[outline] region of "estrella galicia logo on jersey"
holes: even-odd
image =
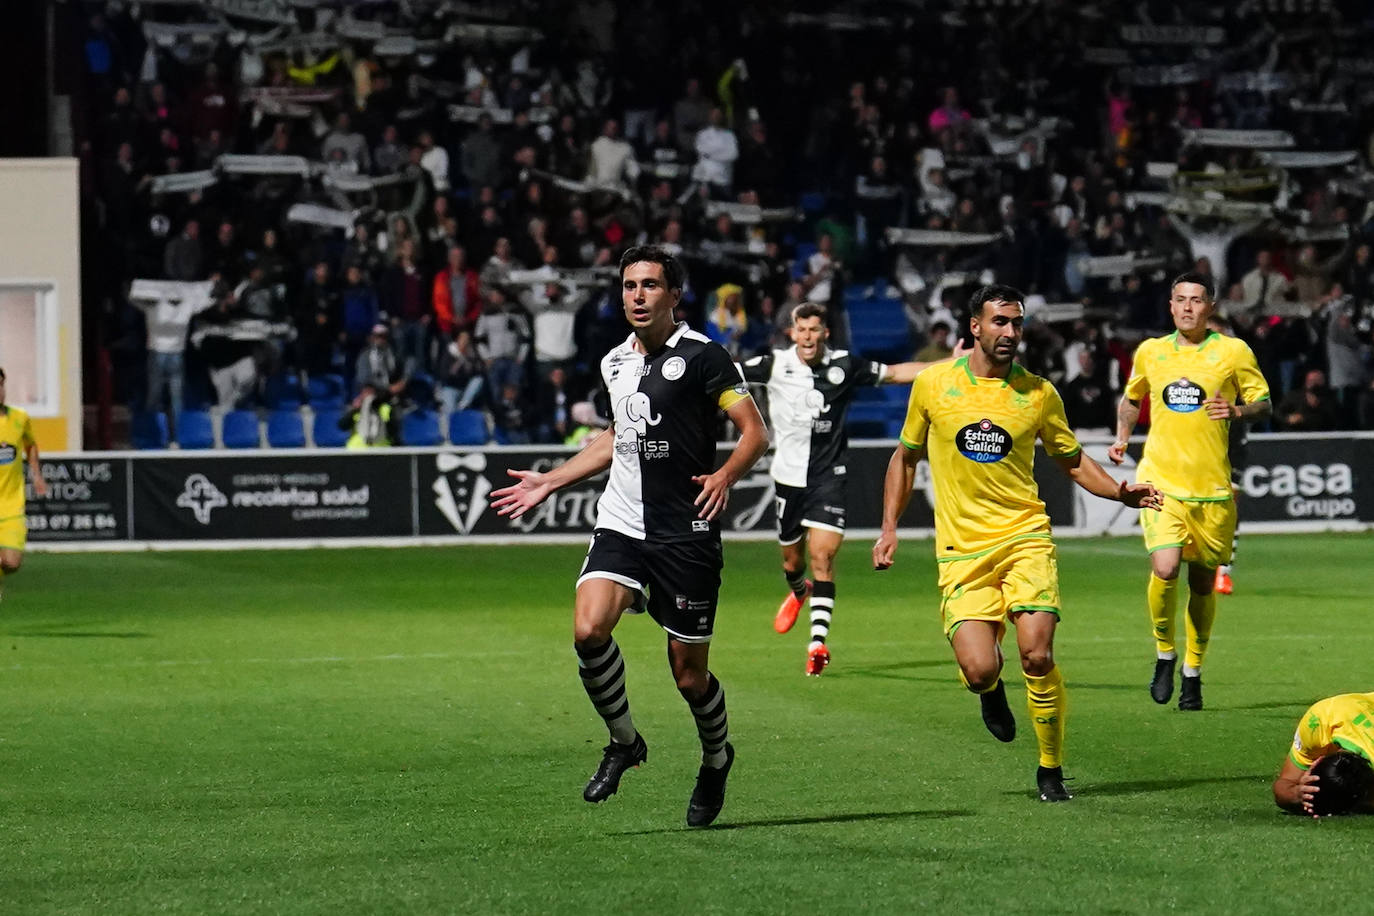
[[[0,466],[11,464],[16,458],[18,454],[17,448],[12,444],[8,443],[0,444]]]
[[[682,357],[674,356],[668,359],[663,363],[662,370],[663,378],[668,381],[674,381],[680,378],[684,375],[686,368],[686,362]]]
[[[1163,390],[1163,401],[1165,406],[1172,411],[1183,413],[1190,413],[1199,410],[1207,396],[1201,386],[1185,377],[1167,385]]]
[[[191,509],[198,523],[209,526],[213,509],[229,506],[228,500],[222,491],[204,475],[199,473],[189,476],[185,481],[183,490],[176,499],[176,506]]]
[[[955,446],[963,456],[979,463],[992,463],[1002,460],[1010,454],[1013,446],[1013,439],[1010,433],[985,418],[976,423],[964,427],[955,434]]]

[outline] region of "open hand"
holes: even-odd
[[[727,507],[730,485],[728,479],[719,471],[709,475],[696,475],[691,479],[703,488],[694,501],[694,505],[701,507],[698,518],[714,520]]]
[[[898,539],[895,531],[883,531],[875,543],[872,552],[873,563],[875,570],[886,570],[893,565],[898,544]]]
[[[511,469],[506,472],[519,481],[511,486],[492,491],[490,505],[497,510],[498,515],[515,519],[537,506],[553,491],[553,487],[547,482],[545,474],[532,471],[515,470]]]

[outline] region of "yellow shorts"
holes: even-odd
[[[0,520],[0,549],[10,549],[22,551],[26,548],[27,534],[26,516],[20,515]]]
[[[1232,499],[1209,501],[1184,501],[1165,495],[1161,511],[1141,510],[1140,517],[1147,551],[1151,553],[1161,549],[1182,547],[1182,560],[1212,568],[1229,562],[1237,520],[1236,502]]]
[[[1059,615],[1060,603],[1056,547],[1047,535],[1012,540],[980,555],[964,558],[944,560],[939,563],[939,583],[944,632],[949,639],[959,624],[969,620],[984,620],[997,624],[999,640],[1005,630],[1008,617],[1019,610],[1046,611]]]

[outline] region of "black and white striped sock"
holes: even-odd
[[[712,673],[708,672],[708,685],[706,693],[699,700],[694,700],[683,693],[696,722],[702,746],[704,765],[717,768],[726,765],[725,745],[728,735],[728,722],[724,689]]]
[[[804,600],[806,588],[805,570],[801,569],[794,573],[789,572],[784,568],[784,575],[788,585],[794,595],[800,600]]]
[[[816,580],[813,584],[810,602],[811,610],[811,645],[825,644],[832,618],[835,601],[835,582]]]
[[[597,712],[606,723],[613,741],[623,744],[634,743],[636,731],[630,715],[625,681],[625,664],[617,643],[613,638],[601,646],[591,646],[575,644],[582,683]]]

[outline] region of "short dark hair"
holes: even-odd
[[[633,263],[643,262],[656,263],[662,267],[666,284],[669,289],[682,290],[686,282],[686,272],[681,262],[666,250],[657,246],[632,246],[625,251],[620,260],[619,269],[620,278],[623,283],[625,270]]]
[[[1183,283],[1193,283],[1203,287],[1206,301],[1215,303],[1215,293],[1213,277],[1194,271],[1188,271],[1177,276],[1170,284],[1170,295],[1176,286]]]
[[[1324,757],[1314,765],[1311,772],[1318,779],[1318,790],[1311,801],[1313,813],[1320,816],[1349,814],[1357,810],[1374,796],[1374,768],[1369,760],[1357,753],[1349,751],[1341,751]]]
[[[809,318],[819,318],[824,326],[828,326],[828,309],[823,305],[817,303],[806,301],[794,307],[791,316],[794,325],[798,319]]]
[[[979,288],[971,295],[968,308],[970,317],[981,317],[983,308],[987,302],[994,301],[1015,302],[1024,305],[1024,295],[1017,289],[1009,285],[995,284],[989,284]]]

